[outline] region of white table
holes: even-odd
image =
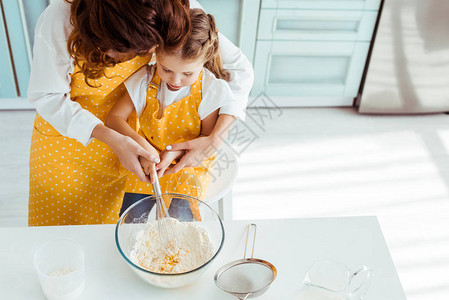
[[[46,241],[56,238],[69,238],[79,242],[84,247],[86,254],[86,288],[81,299],[237,299],[219,289],[214,285],[213,276],[217,268],[230,261],[242,258],[245,240],[246,226],[252,221],[225,221],[226,236],[223,250],[198,282],[186,287],[171,290],[157,288],[145,283],[128,267],[116,248],[114,237],[115,225],[104,225],[21,228],[0,228],[0,299],[44,299],[32,262],[34,250]],[[334,259],[352,267],[364,264],[370,266],[374,271],[374,278],[365,300],[402,300],[406,299],[376,217],[346,217],[344,218],[324,218],[273,220],[257,220],[253,222],[258,225],[254,256],[268,261],[274,264],[278,271],[278,277],[266,293],[258,299],[289,299],[294,292],[298,290],[307,269],[315,261],[323,259]]]

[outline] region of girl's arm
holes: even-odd
[[[219,116],[218,111],[218,109],[210,114],[205,118],[201,121],[201,132],[200,136],[210,136],[214,129]]]
[[[132,172],[138,176],[139,180],[150,183],[152,181],[145,175],[150,175],[150,179],[154,171],[154,162],[159,162],[159,155],[152,145],[143,137],[136,132],[127,122],[128,118],[134,110],[134,105],[127,91],[116,103],[108,114],[106,121],[106,125],[110,128],[114,129],[117,133],[123,135],[124,139],[129,139],[136,143],[136,146],[140,146],[151,154],[143,157],[152,163],[145,163],[149,169],[147,172],[143,172],[141,163],[136,170],[134,164]],[[119,143],[117,149],[113,149],[114,151],[125,152],[131,150],[126,147],[122,147],[123,145]]]

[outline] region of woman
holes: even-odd
[[[111,107],[124,91],[122,82],[142,66],[148,63],[156,46],[162,45],[175,48],[180,45],[190,29],[188,14],[189,3],[172,0],[75,0],[71,1],[55,0],[43,13],[36,26],[34,53],[28,97],[35,106],[37,111],[32,138],[30,158],[30,180],[29,225],[95,224],[116,222],[122,201],[126,179],[126,171],[120,168],[120,162],[127,169],[137,175],[141,181],[150,182],[142,171],[138,158],[142,156],[153,161],[158,160],[130,138],[109,129],[103,123]],[[251,65],[243,54],[224,37],[220,36],[221,50],[224,66],[231,74],[230,86],[238,103],[221,108],[219,118],[211,136],[199,138],[182,145],[172,145],[175,149],[188,148],[175,169],[199,164],[194,160],[212,143],[218,147],[221,140],[218,135],[232,122],[233,116],[243,117],[248,94],[253,80]],[[191,1],[190,7],[201,7],[196,1]]]

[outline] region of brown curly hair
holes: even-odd
[[[75,65],[79,67],[81,71],[85,76],[86,84],[88,79],[94,79],[105,76],[104,68],[115,66],[119,61],[107,55],[108,50],[123,53],[131,53],[136,56],[147,55],[152,48],[158,45],[168,49],[176,49],[183,43],[185,38],[190,33],[190,23],[188,10],[189,4],[188,0],[66,0],[71,6],[71,22],[73,29],[68,38],[67,46],[69,54],[74,58]]]
[[[204,67],[210,71],[219,79],[230,80],[230,73],[223,68],[219,48],[219,43],[218,30],[213,16],[200,9],[191,9],[190,12],[191,31],[186,40],[180,48],[172,49],[165,47],[158,47],[156,52],[178,55],[184,59],[203,59],[205,62]]]

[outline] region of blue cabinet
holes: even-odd
[[[200,0],[199,2],[206,12],[214,16],[217,26],[221,33],[227,37],[230,41],[237,45],[238,45],[239,33],[240,30],[238,21],[240,17],[241,7],[242,2],[239,0],[226,0],[226,5],[223,5],[223,0]]]
[[[257,31],[253,50],[249,45],[246,50],[252,56],[255,73],[255,81],[251,94],[253,98],[263,92],[273,100],[278,106],[351,106],[358,92],[381,0],[335,0],[331,1],[311,0],[261,0]]]
[[[258,40],[307,40],[312,41],[316,40],[331,41],[370,41],[377,16],[377,11],[371,11],[313,10],[263,9],[260,14],[261,21],[259,25],[258,36]]]
[[[338,10],[342,9],[347,10],[378,10],[381,0],[261,0],[262,4],[262,8],[277,8],[300,9],[329,9]]]
[[[48,0],[35,0],[31,1],[17,0],[5,0],[0,2],[0,7],[1,11],[0,18],[0,62],[2,67],[0,69],[0,99],[0,108],[25,108],[32,106],[25,100],[28,87],[30,68],[32,56],[32,49],[35,25],[38,18],[48,4]]]
[[[269,96],[280,96],[289,97],[302,96],[309,97],[320,96],[325,97],[354,98],[357,94],[364,65],[369,47],[369,42],[312,41],[257,41],[256,56],[254,61],[256,78],[252,91],[256,95],[263,91]],[[298,105],[301,105],[301,99],[298,99]]]
[[[11,54],[8,41],[4,18],[2,13],[0,13],[0,66],[0,98],[15,97],[17,94],[17,90],[13,67],[12,65]]]

